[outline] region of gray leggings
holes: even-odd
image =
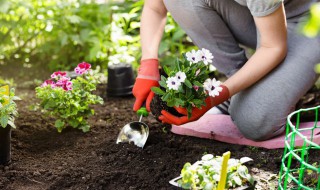
[[[320,62],[320,39],[310,39],[302,35],[297,32],[297,22],[287,18],[288,25],[287,29],[288,33],[288,51],[286,59],[281,64],[265,77],[249,88],[238,93],[231,98],[229,112],[234,122],[241,132],[245,137],[256,141],[265,140],[280,134],[284,131],[287,115],[294,110],[297,102],[312,86],[315,82],[318,76],[314,70],[315,65]],[[238,4],[233,0],[164,0],[165,5],[175,20],[199,48],[205,48],[210,50],[214,56],[214,66],[228,77],[229,77],[245,64],[247,60],[244,49],[239,46],[239,44],[253,48],[257,47],[257,32],[253,18],[248,8]]]

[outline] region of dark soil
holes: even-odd
[[[280,169],[281,160],[283,149],[270,150],[261,148],[229,144],[207,139],[176,135],[170,132],[169,128],[159,123],[151,115],[143,120],[150,128],[150,134],[144,150],[132,144],[116,144],[116,138],[121,128],[127,123],[138,120],[138,116],[132,111],[134,97],[124,97],[118,98],[106,97],[104,93],[99,93],[105,98],[105,104],[94,107],[96,114],[89,121],[92,127],[90,132],[84,133],[76,129],[67,129],[59,134],[54,127],[54,118],[47,118],[39,111],[33,111],[28,107],[35,104],[36,100],[33,89],[24,89],[18,88],[15,93],[23,99],[18,102],[20,116],[16,121],[17,129],[12,130],[12,153],[11,162],[4,166],[0,166],[0,189],[9,190],[55,190],[70,189],[74,190],[91,189],[121,190],[152,189],[176,189],[167,182],[179,175],[184,163],[199,160],[204,153],[211,153],[215,155],[221,155],[227,151],[231,151],[231,157],[238,158],[248,156],[255,160],[246,164],[257,181],[256,189],[274,189],[277,185],[277,175]],[[319,154],[314,154],[309,157],[312,162],[319,161]]]
[[[152,100],[150,104],[150,110],[152,114],[157,121],[162,122],[157,118],[161,115],[161,111],[164,110],[168,111],[170,113],[178,117],[184,116],[183,115],[179,113],[172,107],[167,106],[167,104],[163,101],[162,101],[160,96],[156,94],[155,95]]]

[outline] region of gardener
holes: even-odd
[[[171,13],[176,22],[184,29],[198,47],[210,50],[214,57],[214,66],[229,78],[221,85],[223,89],[218,96],[206,99],[207,105],[199,109],[194,108],[190,120],[187,116],[177,117],[163,110],[159,118],[164,123],[180,125],[198,119],[211,108],[231,98],[228,111],[233,121],[245,137],[256,141],[269,139],[283,132],[287,115],[294,110],[297,102],[312,86],[318,77],[314,70],[315,65],[320,62],[320,37],[311,40],[298,32],[299,25],[304,22],[308,15],[311,3],[320,1],[317,0],[260,0],[145,0],[141,21],[141,33],[142,57],[140,69],[132,92],[136,98],[133,110],[137,111],[145,100],[150,111],[150,102],[154,94],[149,89],[154,86],[158,86],[159,75],[158,68],[158,49],[166,21],[167,10]],[[248,60],[243,49],[239,44],[255,49],[255,52]],[[178,109],[182,114],[184,109]]]

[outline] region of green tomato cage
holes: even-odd
[[[312,190],[320,190],[320,165],[319,160],[315,161],[309,161],[309,155],[316,155],[315,158],[320,158],[320,148],[319,144],[315,143],[315,139],[319,134],[320,125],[319,116],[319,112],[320,106],[307,109],[301,109],[292,113],[287,117],[286,132],[285,143],[285,147],[280,170],[278,185],[278,189],[284,190],[291,189],[295,189],[299,190],[303,189]],[[315,114],[315,118],[313,126],[308,128],[299,128],[300,124],[301,114],[302,112],[311,113]],[[307,137],[300,132],[307,132],[311,135]],[[290,120],[295,120],[294,125]],[[307,163],[312,162],[314,163]]]

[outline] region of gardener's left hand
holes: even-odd
[[[222,91],[220,92],[218,96],[212,97],[210,96],[205,99],[206,106],[202,106],[201,108],[193,108],[190,119],[187,115],[187,110],[184,108],[178,107],[180,108],[174,108],[181,114],[185,116],[179,117],[175,116],[164,110],[161,111],[162,116],[160,114],[159,119],[164,123],[172,124],[176,125],[180,125],[193,121],[197,120],[203,115],[210,109],[215,106],[229,99],[229,91],[227,87],[223,85],[219,85],[222,87]]]

